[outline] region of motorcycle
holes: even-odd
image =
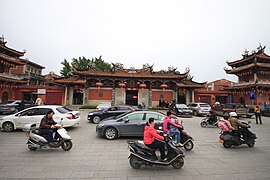
[[[139,169],[142,165],[149,166],[155,166],[153,165],[162,166],[167,166],[171,165],[176,169],[181,169],[184,164],[184,160],[185,154],[179,149],[174,146],[172,141],[172,137],[169,138],[169,134],[168,136],[164,138],[168,139],[165,142],[167,149],[167,161],[163,162],[159,161],[155,153],[155,149],[152,149],[146,146],[143,142],[144,141],[128,141],[128,146],[129,156],[128,156],[131,167],[135,169]]]
[[[205,128],[208,127],[218,127],[218,125],[219,117],[216,122],[210,121],[209,122],[209,117],[206,117],[202,118],[201,124],[200,122],[201,127]]]
[[[29,149],[33,151],[37,150],[39,147],[39,149],[46,148],[58,148],[61,146],[64,151],[68,151],[72,148],[73,144],[70,137],[67,132],[62,126],[63,125],[55,125],[56,131],[56,133],[54,133],[54,140],[57,136],[57,138],[52,146],[48,141],[46,136],[42,135],[40,135],[36,129],[36,124],[28,124],[24,126],[23,131],[27,132],[26,135],[28,139],[26,144],[27,144]]]
[[[183,128],[178,128],[178,129],[180,132],[180,143],[183,144],[183,148],[184,147],[186,151],[190,151],[194,148],[194,144],[193,142],[194,140],[189,134],[185,132]],[[180,146],[174,145],[177,147],[182,147]],[[176,137],[173,137],[173,139],[176,139]],[[175,144],[177,144],[176,141]]]
[[[247,144],[250,147],[254,147],[255,143],[255,139],[257,138],[255,134],[250,131],[249,132],[250,124],[249,127],[240,127],[243,128],[246,132],[247,137],[248,138],[244,139],[238,133],[232,132],[222,132],[219,138],[220,138],[219,142],[226,148],[231,148],[231,146],[239,146],[243,144]]]

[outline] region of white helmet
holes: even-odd
[[[237,116],[236,112],[231,112],[228,114],[232,117],[237,117]]]

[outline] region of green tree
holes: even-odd
[[[65,59],[63,59],[65,60],[60,63],[64,66],[63,67],[61,71],[60,69],[60,74],[64,77],[68,77],[72,75],[72,68],[69,62]]]
[[[112,69],[112,64],[110,63],[105,62],[102,58],[102,56],[99,56],[99,58],[92,58],[91,63],[90,69],[91,68],[104,71],[111,71]]]
[[[89,69],[91,65],[91,61],[90,59],[86,59],[83,55],[83,57],[79,57],[78,59],[74,58],[72,59],[72,63],[71,63],[73,68],[77,70],[82,71],[89,70]]]

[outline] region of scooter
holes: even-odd
[[[193,141],[195,140],[189,135],[189,134],[184,131],[184,129],[180,128],[177,129],[180,131],[180,138],[181,136],[180,141],[180,143],[184,145],[183,147],[184,147],[186,151],[191,151],[193,149],[194,145]],[[177,145],[176,147],[178,147]],[[181,147],[180,145],[179,147]]]
[[[243,139],[241,135],[240,137],[238,133],[230,132],[223,132],[221,133],[219,142],[226,148],[231,148],[231,146],[239,146],[243,144],[247,144],[250,147],[254,147],[255,143],[255,139],[257,139],[256,135],[250,131],[249,130],[250,126],[248,127],[240,127],[242,128],[246,131],[247,137],[246,139]]]
[[[208,127],[218,127],[218,125],[219,117],[216,122],[210,121],[209,122],[209,117],[206,117],[202,118],[201,124],[200,122],[201,127],[205,128]]]
[[[27,132],[26,135],[28,139],[26,144],[27,144],[29,149],[33,151],[37,150],[39,147],[39,149],[50,148],[58,148],[61,146],[64,151],[68,151],[72,148],[73,144],[70,137],[67,132],[62,126],[63,125],[57,125],[59,124],[54,125],[57,130],[55,134],[54,132],[54,139],[57,137],[53,145],[49,144],[49,143],[46,136],[40,135],[36,129],[36,124],[28,124],[24,126],[23,131]]]
[[[163,162],[159,161],[155,153],[155,149],[152,149],[146,146],[143,142],[144,141],[130,141],[126,142],[128,143],[129,156],[128,156],[131,167],[135,169],[139,169],[142,165],[149,166],[155,166],[153,165],[162,166],[167,166],[171,165],[176,169],[181,169],[184,164],[184,159],[185,155],[181,150],[177,148],[173,145],[172,138],[168,134],[165,138],[165,144],[167,147],[167,161]]]

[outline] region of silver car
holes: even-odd
[[[210,109],[211,111],[211,106],[209,104],[205,103],[190,103],[188,106],[190,110],[192,110],[194,116],[203,115],[205,115],[209,114]]]

